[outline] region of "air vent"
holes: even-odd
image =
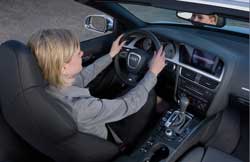
[[[200,84],[206,87],[211,89],[215,89],[217,87],[218,83],[217,81],[211,79],[204,76],[201,76],[199,83]]]
[[[185,68],[182,68],[181,73],[181,75],[185,77],[186,78],[190,79],[190,80],[194,81],[197,73],[192,71]]]

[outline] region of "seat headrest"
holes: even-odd
[[[40,69],[33,54],[31,52],[27,47],[27,46],[22,43],[18,41],[12,40],[10,40],[0,45],[0,70],[1,78],[0,83],[1,91],[5,91],[5,95],[10,94],[5,97],[12,97],[10,98],[16,97],[12,94],[18,94],[19,92],[35,86],[44,86],[45,82],[43,78],[42,79],[42,74]],[[13,91],[17,92],[13,93]],[[10,93],[7,92],[9,91]]]

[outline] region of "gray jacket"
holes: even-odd
[[[106,99],[102,99],[91,96],[88,88],[85,88],[89,82],[93,80],[98,74],[112,62],[110,55],[105,55],[97,60],[92,64],[83,69],[77,77],[73,85],[67,88],[59,89],[53,86],[48,86],[47,92],[51,94],[67,104],[71,105],[72,109],[70,113],[77,124],[79,131],[87,133],[93,134],[102,138],[107,139],[107,128],[104,124],[120,120],[138,111],[146,102],[148,95],[149,91],[153,88],[157,80],[155,75],[151,72],[147,72],[143,79],[139,82],[137,86],[129,91],[128,93],[121,97],[112,100]]]

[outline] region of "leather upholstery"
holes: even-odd
[[[185,156],[179,161],[182,162],[241,162],[240,160],[230,155],[216,149],[210,147],[206,149],[201,147],[197,147],[192,150]]]
[[[107,161],[114,157],[118,152],[118,147],[110,142],[91,135],[85,134],[79,132],[75,123],[69,114],[65,110],[68,106],[57,100],[45,92],[46,83],[43,79],[39,68],[34,57],[25,45],[17,41],[7,41],[0,46],[0,73],[1,77],[0,84],[0,92],[3,116],[11,127],[28,143],[46,155],[57,161],[63,162],[64,161],[80,162],[84,161],[88,162]]]
[[[196,147],[198,148],[195,148],[188,152],[187,155],[186,155],[178,162],[202,162],[202,159],[205,153],[205,149],[201,147]]]
[[[3,118],[2,114],[0,112],[0,145],[1,143],[0,150],[0,162],[18,162],[22,161],[29,162],[51,162],[51,159],[48,158],[31,147],[14,132],[6,122]],[[0,108],[1,110],[1,106]]]
[[[203,159],[204,162],[224,162],[222,161],[229,162],[242,162],[238,159],[234,158],[234,157],[219,150],[212,148],[208,148],[206,151],[205,157]]]

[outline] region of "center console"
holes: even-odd
[[[188,97],[190,101],[190,105],[189,107],[191,112],[197,115],[200,115],[205,116],[206,113],[216,93],[217,87],[219,83],[220,82],[211,79],[207,77],[186,68],[182,67],[180,67],[180,73],[177,84],[176,90],[176,94],[177,98],[184,96]]]
[[[186,45],[176,45],[176,54],[169,57],[167,55],[167,66],[171,68],[171,72],[175,72],[176,76],[174,94],[175,99],[179,105],[166,112],[157,125],[149,134],[149,135],[145,142],[136,149],[131,155],[127,156],[125,160],[120,159],[116,162],[171,162],[175,161],[191,147],[198,143],[208,124],[212,119],[214,117],[206,117],[206,114],[215,96],[219,89],[222,79],[224,71],[224,65],[222,60],[218,57],[214,55],[191,47]]]
[[[185,120],[182,124],[177,125],[173,124],[177,121],[174,120],[179,120],[177,116],[182,112],[176,111],[168,111],[164,117],[162,119],[159,125],[152,133],[152,134],[144,144],[139,148],[137,152],[135,152],[133,156],[135,156],[138,161],[145,162],[159,162],[162,160],[168,161],[172,161],[176,158],[176,153],[182,149],[183,145],[189,138],[189,137],[195,129],[197,127],[198,127],[199,120],[195,119],[193,119],[191,114],[187,114],[184,116]]]
[[[178,74],[179,72],[176,87],[175,96],[178,98],[185,96],[189,98],[190,102],[190,111],[194,114],[205,116],[208,109],[212,102],[215,95],[218,90],[224,71],[224,64],[222,60],[217,56],[213,54],[194,48],[187,45],[179,45],[179,52],[175,60],[175,64],[179,65]],[[174,60],[169,60],[172,61]]]
[[[148,137],[146,141],[141,145],[130,155],[124,161],[120,158],[117,162],[174,162],[189,149],[193,146],[198,143],[201,137],[205,130],[207,125],[211,118],[206,118],[204,117],[216,93],[219,82],[211,79],[201,74],[188,69],[184,67],[179,67],[179,73],[176,86],[176,90],[175,94],[179,105],[168,111],[165,114],[160,120],[156,127],[150,132]]]
[[[157,127],[152,130],[149,135],[146,141],[141,145],[130,155],[123,160],[122,158],[117,160],[116,162],[164,162],[173,162],[192,146],[194,144],[199,140],[200,132],[202,132],[202,126],[204,125],[204,121],[194,116],[186,111],[186,109],[189,104],[189,99],[186,97],[181,97],[179,103],[180,107],[179,109],[175,108],[166,112],[157,125]]]

